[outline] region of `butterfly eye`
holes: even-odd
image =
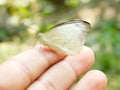
[[[85,42],[85,37],[90,28],[90,24],[85,21],[81,20],[72,20],[74,21],[70,21],[58,24],[59,25],[56,25],[47,32],[43,34],[42,33],[38,34],[40,35],[40,39],[43,44],[48,46],[52,49],[58,52],[65,53],[63,54],[70,55],[75,55],[79,53],[80,53],[81,50]]]

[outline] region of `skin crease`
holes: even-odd
[[[36,47],[34,48],[21,53],[13,57],[0,65],[0,90],[69,90],[71,86],[72,86],[79,76],[86,72],[87,72],[73,88],[72,90],[105,90],[107,83],[107,79],[105,75],[100,71],[96,70],[92,70],[88,72],[86,71],[88,71],[93,64],[94,62],[94,55],[93,51],[89,48],[85,46],[84,47],[80,53],[79,55],[73,56],[67,56],[57,52],[52,51],[52,50],[47,47],[42,46],[40,49],[40,47]]]

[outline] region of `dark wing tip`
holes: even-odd
[[[84,20],[80,20],[79,19],[75,20],[72,20],[60,23],[52,27],[51,29],[55,28],[55,27],[67,24],[75,23],[79,23],[82,22],[88,26],[90,26],[90,23]]]
[[[82,20],[80,20],[84,23],[90,25],[90,23],[86,21]]]

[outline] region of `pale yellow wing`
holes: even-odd
[[[40,33],[40,38],[42,43],[48,46],[54,50],[60,52],[61,52],[68,55],[74,55],[78,54],[81,50],[85,42],[85,36],[88,30],[85,29],[89,29],[86,25],[86,24],[81,21],[77,22],[79,21],[76,22],[68,23],[61,24],[53,28],[49,31],[45,33]]]

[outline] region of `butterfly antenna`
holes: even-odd
[[[39,32],[38,31],[38,30],[29,25],[24,22],[22,22],[22,25],[26,27],[31,28],[29,29],[35,32]],[[36,38],[38,38],[34,44],[33,45],[33,46],[40,45],[40,49],[42,47],[41,44],[40,38],[38,36],[40,35],[37,33]],[[38,43],[38,41],[39,41],[39,42]]]
[[[27,24],[23,22],[22,21],[22,25],[31,29],[32,31],[37,32],[38,30]]]

